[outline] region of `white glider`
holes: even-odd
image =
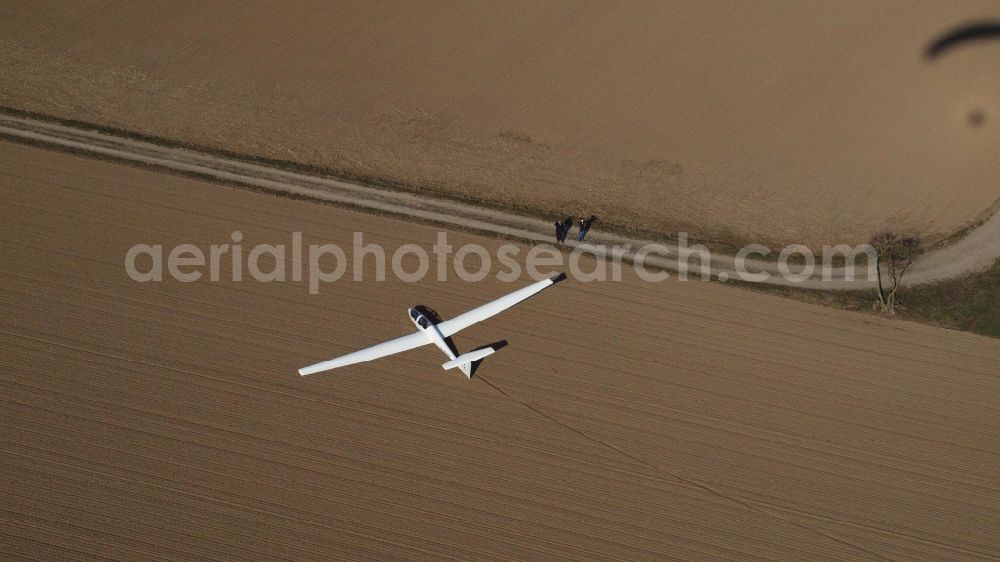
[[[441,349],[450,359],[441,366],[447,370],[457,366],[470,379],[472,375],[472,363],[494,353],[500,346],[490,346],[457,356],[453,346],[448,338],[461,330],[495,315],[538,293],[544,289],[565,279],[565,273],[540,281],[462,314],[450,320],[437,323],[434,312],[421,305],[408,309],[409,316],[417,328],[417,332],[391,340],[336,358],[299,369],[299,375],[305,376],[357,363],[369,361],[432,343]]]

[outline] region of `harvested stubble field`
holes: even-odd
[[[995,559],[1000,552],[1000,342],[967,334],[811,306],[714,284],[691,282],[644,283],[629,274],[621,283],[566,283],[455,338],[462,350],[504,338],[512,344],[487,360],[474,380],[440,370],[440,352],[425,349],[313,378],[299,378],[295,368],[411,330],[404,309],[416,303],[429,304],[448,317],[511,289],[493,278],[480,283],[337,282],[310,296],[304,283],[213,282],[136,284],[125,275],[122,257],[132,244],[222,243],[240,229],[245,243],[288,243],[291,231],[302,230],[306,243],[334,242],[348,247],[354,230],[392,249],[406,243],[433,244],[434,228],[0,142],[2,211],[0,437],[0,547],[6,555],[39,558],[202,559],[577,558],[666,559]],[[454,233],[453,242],[474,241],[493,249],[498,242]]]
[[[609,225],[671,235],[682,229],[705,241],[819,244],[861,242],[881,225],[944,236],[986,216],[998,203],[1000,127],[1000,41],[971,46],[929,63],[922,57],[926,45],[958,24],[999,16],[994,0],[958,2],[870,2],[849,0],[834,3],[658,2],[332,2],[328,3],[128,2],[0,2],[0,106],[74,119],[258,157],[287,160],[436,195],[448,195],[537,214],[597,214]]]

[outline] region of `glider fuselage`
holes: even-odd
[[[436,325],[436,319],[432,318],[431,315],[421,310],[423,307],[419,305],[408,309],[408,313],[411,320],[417,329],[427,334],[431,341],[445,353],[449,359],[454,360],[457,356]]]

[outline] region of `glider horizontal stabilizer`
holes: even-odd
[[[459,356],[455,359],[444,363],[442,367],[446,370],[454,368],[464,364],[468,364],[482,359],[494,353],[496,350],[492,346],[475,351],[470,352]]]

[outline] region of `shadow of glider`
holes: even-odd
[[[566,279],[566,274],[561,274],[539,281],[446,321],[441,321],[435,312],[421,304],[408,309],[409,317],[417,328],[417,332],[385,342],[333,359],[299,369],[299,374],[305,376],[357,363],[369,361],[433,343],[450,359],[442,365],[445,370],[458,367],[470,380],[479,362],[507,344],[505,340],[459,355],[450,337],[461,330],[495,315],[533,296],[548,287]]]

